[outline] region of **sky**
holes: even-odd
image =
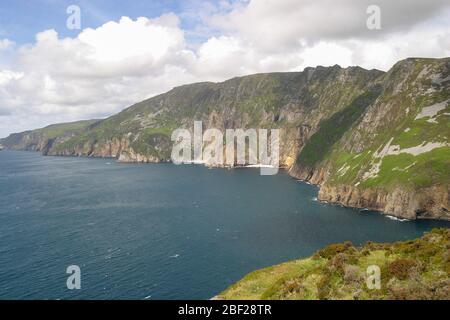
[[[125,1],[109,0],[1,0],[0,5],[0,138],[12,133],[38,128],[54,123],[107,117],[133,104],[183,84],[202,81],[222,81],[232,77],[261,72],[301,71],[306,67],[339,65],[345,67],[356,65],[369,69],[387,70],[400,60],[409,57],[450,57],[450,3],[446,0],[237,0],[204,1],[194,0]],[[79,16],[69,9],[74,6],[79,9]]]

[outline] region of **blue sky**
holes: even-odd
[[[1,0],[0,5],[0,37],[12,39],[18,44],[34,42],[36,33],[48,29],[55,29],[63,37],[72,37],[78,34],[80,30],[70,30],[66,28],[66,21],[67,17],[66,10],[69,5],[78,5],[82,10],[82,28],[95,28],[109,21],[117,21],[124,15],[134,19],[142,16],[147,17],[157,17],[165,13],[173,12],[179,16],[181,21],[181,27],[186,30],[190,30],[199,22],[195,16],[195,12],[199,8],[219,4],[215,1],[187,0],[183,1],[167,0],[136,1],[104,0],[84,0],[80,1],[72,0]],[[202,40],[187,32],[194,42]]]
[[[277,72],[300,71],[307,67],[339,65],[345,67],[356,65],[369,69],[387,70],[399,60],[414,56],[442,58],[450,55],[450,5],[448,0],[221,0],[214,1],[188,0],[179,1],[169,0],[150,1],[146,0],[1,0],[0,5],[0,138],[14,132],[42,127],[54,123],[107,117],[135,103],[180,85],[202,81],[222,81],[232,77],[263,72]],[[67,9],[71,5],[78,5],[81,10],[81,30],[71,30],[66,27]],[[367,22],[372,14],[367,9],[374,4],[378,6],[380,14],[376,18],[381,28],[369,28]]]

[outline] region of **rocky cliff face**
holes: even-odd
[[[448,219],[450,150],[449,140],[450,60],[446,59],[409,59],[399,62],[388,73],[354,67],[344,69],[339,66],[308,68],[301,72],[261,74],[231,79],[221,83],[200,83],[178,87],[166,93],[136,104],[109,118],[72,130],[51,134],[34,131],[13,135],[0,142],[9,148],[41,151],[48,155],[112,157],[125,162],[156,162],[169,161],[172,145],[170,138],[172,131],[177,128],[192,129],[193,121],[203,121],[203,129],[280,128],[280,165],[287,168],[292,176],[321,186],[318,199],[348,206],[369,208],[404,218],[437,218]]]
[[[366,90],[367,84],[383,74],[376,70],[369,71],[356,67],[344,69],[336,66],[329,68],[320,67],[308,69],[304,72],[294,73],[261,74],[232,79],[221,83],[201,83],[179,87],[164,94],[139,103],[114,116],[102,121],[90,130],[63,143],[56,144],[47,151],[48,155],[68,155],[114,157],[127,161],[147,162],[152,161],[169,161],[171,148],[170,133],[177,128],[192,129],[193,121],[203,121],[203,129],[212,128],[220,129],[279,128],[283,137],[280,148],[281,163],[285,166],[290,166],[304,143],[317,128],[320,121],[346,106],[356,96]]]
[[[79,121],[75,122],[51,125],[41,129],[12,134],[6,138],[0,139],[0,143],[7,149],[13,150],[36,151],[46,154],[52,149],[53,145],[57,145],[63,143],[73,137],[78,135],[98,122],[98,120],[86,120],[84,121]]]
[[[325,184],[320,188],[318,198],[321,201],[340,204],[351,207],[358,208],[368,208],[366,209],[381,211],[400,218],[413,219],[421,218],[424,219],[441,219],[450,220],[449,191],[447,186],[439,185],[434,186],[417,190],[406,190],[400,187],[394,190],[389,192],[382,188],[358,188],[343,185],[337,186],[332,186]]]
[[[296,177],[322,185],[317,199],[347,206],[378,210],[398,217],[411,219],[424,218],[450,219],[449,208],[450,129],[449,125],[450,97],[450,59],[408,59],[398,63],[387,73],[376,80],[373,86],[380,86],[376,95],[371,100],[363,99],[364,112],[353,120],[350,116],[340,117],[338,112],[331,124],[349,127],[343,133],[333,129],[330,124],[325,122],[308,143],[301,152],[291,172]],[[329,147],[324,147],[331,140]],[[335,131],[331,137],[329,132]]]

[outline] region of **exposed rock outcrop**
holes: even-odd
[[[450,133],[448,125],[450,113],[450,58],[432,59],[411,58],[401,61],[386,73],[376,70],[366,70],[358,67],[342,68],[338,66],[307,68],[302,72],[259,74],[236,78],[220,83],[205,82],[182,86],[134,105],[113,116],[103,120],[50,126],[46,128],[12,135],[0,141],[7,149],[40,151],[46,155],[102,157],[111,157],[123,162],[169,162],[172,146],[171,134],[174,129],[183,128],[192,131],[194,121],[202,121],[203,129],[216,128],[223,132],[227,129],[275,128],[280,130],[280,166],[287,168],[291,176],[320,186],[319,199],[348,206],[372,209],[407,219],[424,218],[448,219],[450,174],[448,170],[450,163]]]
[[[401,218],[414,219],[418,218],[427,219],[441,219],[450,220],[450,213],[449,200],[450,194],[448,190],[445,186],[435,186],[419,190],[407,191],[399,188],[389,192],[382,188],[362,189],[350,186],[334,186],[322,185],[319,191],[318,200],[327,202],[340,204],[345,206],[357,208],[365,208],[380,211],[393,216]]]

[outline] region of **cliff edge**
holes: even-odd
[[[45,128],[11,135],[0,142],[7,149],[40,151],[45,155],[103,157],[112,157],[124,162],[169,162],[172,147],[171,134],[174,129],[185,128],[191,130],[194,121],[203,121],[203,129],[274,128],[280,129],[280,166],[286,168],[293,177],[319,185],[319,200],[353,207],[373,209],[402,218],[415,219],[450,219],[449,205],[450,191],[450,59],[410,58],[399,62],[387,72],[356,67],[342,68],[338,66],[307,68],[301,72],[269,73],[234,78],[220,83],[204,82],[177,87],[168,92],[138,103],[107,119],[49,126]]]

